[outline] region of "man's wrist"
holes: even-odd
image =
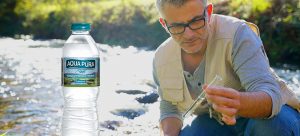
[[[262,91],[256,91],[254,92],[240,92],[240,107],[238,111],[238,115],[244,117],[256,118],[259,117],[267,117],[271,115],[272,113],[272,100],[270,96],[266,93]]]

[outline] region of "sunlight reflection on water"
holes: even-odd
[[[64,41],[60,40],[37,41],[29,40],[17,40],[9,38],[2,38],[0,41],[0,128],[0,134],[9,131],[8,134],[15,135],[60,135],[60,130],[63,100],[63,95],[60,85],[60,59],[62,52],[61,48]],[[101,59],[100,77],[101,81],[100,92],[98,101],[100,128],[100,133],[104,135],[159,135],[158,124],[159,113],[158,108],[159,106],[155,99],[150,103],[140,103],[145,96],[151,96],[154,91],[152,77],[152,59],[155,52],[149,51],[139,50],[131,46],[125,49],[118,47],[112,47],[99,44]],[[300,96],[300,70],[293,70],[275,69],[279,76],[284,78],[296,92]]]
[[[0,134],[9,131],[8,134],[17,135],[31,135],[35,134],[44,135],[60,135],[60,130],[63,100],[60,84],[60,66],[61,48],[58,47],[65,41],[55,40],[46,41],[20,40],[5,38],[0,40],[0,59],[2,60],[0,63],[0,103],[1,107],[0,115],[1,119],[0,124]],[[99,45],[101,52],[101,89],[98,101],[99,105],[99,117],[101,126],[100,133],[107,135],[118,135],[148,133],[151,135],[158,135],[158,129],[157,125],[158,117],[158,107],[157,102],[152,104],[140,104],[134,99],[143,96],[139,94],[134,95],[114,93],[117,90],[141,90],[147,92],[153,91],[153,88],[146,84],[153,84],[152,79],[152,60],[153,52],[149,51],[144,51],[131,47],[124,49],[120,47],[110,47],[106,45]],[[103,124],[114,121],[121,122],[118,127],[113,130]],[[152,126],[147,128],[145,124]]]

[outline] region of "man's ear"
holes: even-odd
[[[166,28],[166,24],[163,18],[159,18],[159,21],[162,26],[162,27]]]
[[[163,28],[168,32],[166,24],[163,18],[159,18],[159,21]]]
[[[207,13],[208,21],[210,21],[210,18],[213,13],[213,6],[210,2],[210,4],[208,4],[206,8],[207,8],[206,11],[207,9]]]

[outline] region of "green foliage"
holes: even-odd
[[[6,136],[7,132],[6,132],[2,134],[0,134],[0,136]]]
[[[300,65],[299,61],[300,59],[300,19],[300,2],[296,0],[289,0],[283,1],[277,0],[273,0],[271,8],[266,10],[259,16],[255,18],[258,22],[259,27],[261,28],[262,34],[262,38],[272,63],[273,64],[277,63],[275,62],[293,63],[297,65]]]
[[[14,11],[14,7],[16,6],[16,0],[1,0],[0,3],[0,35],[12,36],[17,33],[23,33],[19,30],[22,28],[21,20],[22,22],[22,17],[18,16]]]
[[[232,16],[241,16],[243,18],[249,18],[250,15],[258,15],[262,12],[266,10],[266,9],[270,7],[271,3],[267,0],[232,0],[230,3],[230,12]]]
[[[225,13],[245,20],[257,24],[260,29],[261,35],[262,40],[267,51],[267,53],[272,65],[276,65],[278,63],[283,63],[294,64],[300,66],[300,37],[300,1],[296,0],[284,0],[286,1],[278,0],[232,0],[215,5],[217,9],[216,11],[221,13]],[[225,11],[222,7],[228,7]],[[222,9],[220,12],[218,9]]]
[[[15,9],[16,14],[26,17],[23,24],[28,33],[33,33],[35,38],[59,38],[66,39],[70,34],[70,29],[69,27],[72,22],[89,22],[93,24],[92,35],[97,42],[117,45],[115,44],[127,46],[132,45],[145,47],[149,49],[154,49],[164,40],[168,37],[168,36],[160,26],[158,19],[158,14],[156,11],[155,6],[153,1],[143,0],[88,0],[90,1],[78,0],[35,0],[27,1],[19,0]]]
[[[97,42],[106,44],[128,46],[133,45],[139,47],[144,47],[150,49],[154,49],[169,36],[161,26],[158,21],[159,16],[155,7],[154,0],[0,0],[0,7],[0,35],[5,36],[14,36],[14,34],[33,34],[34,38],[45,39],[55,38],[62,39],[66,39],[70,34],[70,26],[72,22],[87,22],[92,23],[92,35]],[[300,0],[294,0],[209,0],[214,2],[215,8],[214,12],[241,18],[254,23],[258,25],[260,29],[263,42],[272,64],[275,64],[275,62],[299,64],[300,56]]]

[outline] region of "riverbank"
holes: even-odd
[[[28,136],[43,135],[60,135],[60,131],[63,103],[63,99],[62,90],[60,84],[60,75],[61,71],[60,60],[64,40],[57,40],[35,41],[30,39],[24,40],[18,40],[10,38],[0,38],[0,130],[0,134],[7,132],[8,135],[24,135]],[[158,121],[159,115],[159,105],[157,101],[158,97],[155,91],[155,87],[152,78],[152,61],[154,53],[153,51],[140,50],[134,47],[122,48],[118,46],[112,47],[102,44],[98,44],[101,59],[101,83],[98,101],[100,134],[107,136],[126,135],[141,136],[155,136],[159,135]],[[285,80],[300,97],[300,69],[295,69],[291,70],[288,66],[287,68],[275,68],[276,73]]]
[[[0,71],[0,82],[1,86],[0,90],[0,102],[1,108],[0,115],[1,119],[0,124],[0,134],[8,131],[8,135],[60,135],[61,118],[63,105],[62,91],[60,85],[60,59],[62,50],[61,48],[64,42],[60,40],[36,41],[30,40],[17,40],[9,38],[2,38],[0,41]],[[111,47],[99,44],[101,56],[101,84],[98,102],[100,129],[100,134],[107,135],[158,135],[158,110],[157,95],[154,91],[151,72],[152,67],[151,65],[153,52],[144,51],[131,47],[124,49],[120,47]]]

